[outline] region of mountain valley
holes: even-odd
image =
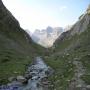
[[[40,56],[42,57],[44,62],[53,69],[53,74],[47,77],[44,76],[44,79],[49,81],[51,86],[50,90],[90,90],[90,40],[90,4],[88,7],[86,11],[81,15],[76,23],[71,27],[69,28],[71,29],[64,32],[63,33],[63,28],[59,27],[53,28],[49,26],[46,30],[41,30],[43,31],[38,30],[37,29],[31,37],[30,36],[25,30],[20,27],[19,23],[11,13],[4,5],[2,2],[2,0],[0,0],[0,86],[11,82],[8,79],[11,77],[16,77],[20,75],[24,75],[27,68],[33,62],[33,58]],[[40,73],[43,72],[45,73],[45,72],[41,70]],[[31,79],[29,78],[31,81],[32,77],[31,76]],[[40,45],[44,45],[44,47],[42,46]],[[29,90],[33,90],[35,89],[31,89]],[[39,90],[41,89],[37,89],[35,90]],[[32,70],[31,74],[33,72]],[[47,73],[49,73],[50,72],[46,72]],[[38,44],[35,43],[37,42]],[[49,48],[44,48],[47,47]],[[6,90],[8,89],[3,89]],[[17,90],[19,89],[14,89]],[[25,90],[27,89],[22,89]]]

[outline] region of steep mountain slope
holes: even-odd
[[[59,27],[57,27],[53,28],[49,26],[47,28],[40,31],[41,30],[37,30],[31,35],[33,36],[31,36],[34,41],[39,44],[47,48],[52,46],[54,42],[59,36],[63,31],[63,28]]]
[[[39,54],[44,54],[44,48],[36,44],[32,41],[30,37],[20,26],[18,22],[13,16],[6,8],[3,4],[1,0],[0,1],[0,84],[2,83],[6,83],[8,78],[9,77],[14,76],[18,74],[23,74],[24,71],[26,66],[30,61],[31,63],[32,57],[33,57]]]
[[[54,89],[57,90],[90,90],[90,41],[89,43],[90,37],[90,6],[85,13],[81,16],[80,17],[78,21],[75,25],[74,24],[70,30],[65,32],[61,34],[59,38],[58,38],[54,44],[54,46],[52,48],[52,55],[50,56],[46,56],[45,58],[47,63],[54,69],[55,69],[55,73],[52,77],[48,78],[53,82],[52,84],[54,85]]]

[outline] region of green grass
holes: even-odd
[[[90,41],[89,43],[90,37],[90,27],[88,27],[87,30],[79,35],[76,35],[69,39],[68,38],[64,41],[57,45],[54,51],[51,56],[49,56],[45,57],[45,62],[55,70],[53,71],[55,71],[53,75],[49,77],[49,79],[52,83],[54,85],[54,89],[59,90],[65,90],[69,87],[67,86],[71,83],[69,81],[73,78],[74,74],[74,71],[75,67],[72,62],[77,59],[77,60],[81,62],[86,70],[85,75],[84,75],[80,78],[82,79],[86,82],[85,83],[90,85]]]
[[[28,64],[31,64],[32,60],[33,62],[34,57],[39,56],[37,55],[42,55],[46,54],[44,52],[44,48],[40,47],[39,45],[35,46],[34,47],[34,43],[31,42],[31,45],[29,46],[30,48],[27,47],[27,49],[25,48],[26,46],[25,47],[21,46],[19,47],[21,48],[17,47],[12,47],[11,45],[12,41],[11,40],[9,44],[8,41],[4,39],[4,41],[1,45],[0,43],[0,84],[6,84],[8,82],[8,78],[14,76],[20,75],[24,75],[26,69]],[[18,42],[17,45],[20,45]],[[3,39],[2,40],[3,42]],[[15,73],[16,72],[18,73]],[[28,49],[28,51],[27,50]]]
[[[19,43],[19,40],[15,40],[15,39],[9,37],[5,34],[0,33],[0,84],[6,84],[8,82],[8,78],[14,76],[19,75],[23,75],[25,73],[25,69],[28,63],[29,64],[30,64],[34,57],[40,55],[44,55],[45,49],[42,47],[32,42],[32,39],[30,43],[23,39],[25,39],[23,36],[20,40],[21,40]],[[15,38],[19,39],[18,36]],[[15,73],[13,72],[17,72],[17,74]],[[8,35],[8,32],[7,33]],[[19,36],[20,38],[20,35]]]
[[[17,53],[14,51],[7,50],[9,51],[3,51],[1,52],[0,50],[0,84],[6,84],[8,82],[8,78],[13,76],[22,75],[25,73],[25,69],[27,66],[27,65],[31,63],[32,59],[32,57],[30,56],[26,56],[22,54],[22,55],[19,53]]]
[[[30,64],[35,56],[41,55],[45,55],[45,48],[42,47],[36,44],[32,41],[30,37],[20,26],[18,22],[8,10],[2,5],[0,5],[0,84],[6,84],[8,82],[8,78],[12,76],[23,75],[25,72],[25,70],[27,66],[27,64]],[[16,72],[18,73],[15,73]]]
[[[86,72],[81,78],[85,81],[86,84],[90,85],[90,55],[87,55],[83,57],[82,56],[81,60],[83,64],[84,68],[85,66]]]
[[[61,42],[56,45],[54,50],[50,49],[47,50],[47,51],[42,47],[32,42],[32,41],[24,30],[20,28],[18,21],[10,14],[10,12],[3,7],[0,7],[0,84],[5,84],[8,82],[8,78],[13,76],[22,75],[25,73],[25,68],[26,70],[27,65],[31,63],[34,57],[40,55],[45,56],[44,58],[46,63],[54,69],[54,73],[53,75],[49,77],[49,79],[52,83],[54,85],[54,89],[59,90],[65,90],[69,87],[67,86],[71,83],[69,81],[73,78],[74,74],[74,71],[75,67],[72,62],[76,59],[74,58],[79,58],[78,60],[82,63],[86,70],[86,74],[81,77],[87,84],[90,84],[90,56],[87,55],[90,54],[90,26],[87,28],[89,29],[79,35],[77,35],[77,34],[71,37],[66,38],[65,40]],[[83,21],[82,22],[83,24]],[[52,51],[49,51],[50,50]]]
[[[81,78],[84,80],[87,85],[90,85],[90,75],[83,75]]]
[[[74,72],[73,73],[74,69],[74,65],[73,65],[71,60],[70,59],[67,55],[63,55],[65,56],[54,56],[47,58],[45,58],[45,62],[54,69],[54,74],[53,75],[49,77],[49,79],[52,83],[54,85],[54,89],[59,90],[66,90],[67,87],[69,83],[69,79],[70,81],[73,76]]]

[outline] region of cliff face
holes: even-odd
[[[71,35],[73,35],[77,33],[78,34],[82,33],[83,32],[87,29],[88,25],[90,25],[90,16],[86,11],[85,15],[82,16],[79,20],[73,27],[71,33]]]
[[[74,24],[70,30],[62,33],[59,37],[54,44],[57,43],[57,44],[61,42],[60,41],[71,38],[72,37],[75,35],[79,35],[86,30],[87,30],[87,29],[90,24],[90,11],[89,13],[90,8],[88,8],[88,9],[85,13],[80,16],[78,21]]]

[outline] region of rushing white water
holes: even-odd
[[[51,72],[52,72],[50,67],[45,64],[41,57],[36,57],[34,61],[28,68],[26,72],[27,73],[29,74],[27,75],[31,75],[31,78],[29,79],[27,84],[23,85],[22,83],[15,81],[10,84],[9,84],[6,86],[2,86],[1,85],[0,90],[48,90],[48,87],[43,87],[45,86],[41,84],[42,79],[46,78],[47,76],[48,78],[48,74],[49,76]]]

